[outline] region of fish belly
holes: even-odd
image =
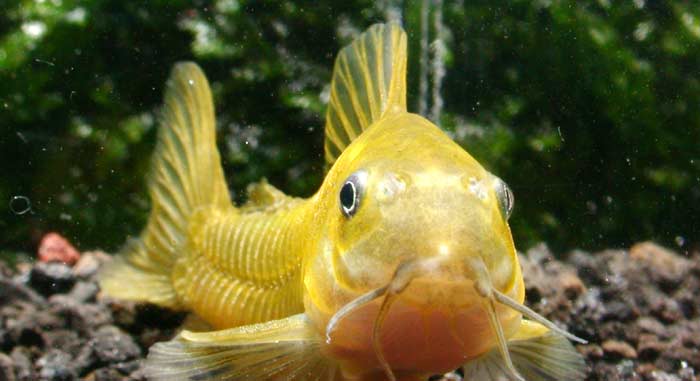
[[[486,352],[495,346],[495,337],[489,325],[488,318],[480,307],[456,311],[433,308],[429,309],[400,301],[396,301],[383,323],[380,335],[380,345],[384,355],[393,370],[398,374],[406,374],[402,379],[411,380],[414,375],[424,376],[449,372],[459,367],[470,359]],[[379,372],[376,376],[371,375],[380,369],[372,344],[372,332],[379,305],[371,303],[344,319],[334,331],[324,350],[332,357],[339,361],[349,380],[356,374],[357,380],[383,380]],[[508,337],[516,331],[520,323],[521,315],[508,311],[500,311],[501,322]]]

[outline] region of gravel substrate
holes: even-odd
[[[565,261],[556,261],[544,244],[534,248],[521,258],[527,289],[527,304],[573,333],[590,341],[589,345],[579,345],[578,349],[587,359],[590,369],[588,380],[627,380],[700,381],[700,254],[683,256],[651,243],[639,243],[628,251],[610,250],[594,254],[578,251],[571,253]],[[95,280],[96,271],[109,257],[100,252],[88,252],[72,267],[59,263],[20,264],[14,269],[0,263],[0,380],[50,380],[54,381],[85,380],[144,380],[141,364],[149,346],[158,341],[169,339],[183,321],[184,315],[153,306],[115,300],[101,296]],[[459,373],[445,376],[444,380],[461,380]]]

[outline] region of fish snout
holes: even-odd
[[[479,257],[465,259],[463,255],[455,254],[455,250],[447,244],[437,244],[435,248],[435,255],[421,257],[403,263],[398,266],[393,283],[395,288],[393,292],[401,294],[401,298],[410,304],[432,309],[445,307],[461,309],[479,304],[483,298],[475,287],[480,276],[479,271],[475,271],[472,262],[480,261]]]

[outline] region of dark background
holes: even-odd
[[[639,240],[652,239],[684,251],[697,246],[700,235],[700,7],[689,1],[632,1],[621,4],[603,1],[393,1],[281,1],[264,5],[257,1],[227,0],[190,2],[174,0],[127,1],[115,0],[55,0],[35,1],[3,0],[0,15],[0,253],[9,259],[17,252],[33,251],[39,238],[47,231],[59,231],[82,249],[99,248],[116,250],[128,234],[137,234],[147,218],[148,202],[143,182],[153,147],[163,86],[172,64],[180,60],[196,60],[211,79],[218,116],[219,144],[230,187],[239,202],[245,185],[264,176],[280,189],[297,196],[311,196],[323,178],[323,118],[333,60],[338,50],[369,25],[389,19],[401,19],[409,35],[409,109],[418,111],[422,102],[433,119],[488,168],[511,185],[517,199],[511,226],[519,249],[543,240],[559,251],[581,248],[625,247]],[[428,42],[427,94],[420,92],[421,37]],[[421,15],[427,16],[427,33],[422,31]],[[430,111],[442,101],[441,112]]]

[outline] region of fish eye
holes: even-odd
[[[363,194],[366,177],[366,173],[363,171],[358,171],[352,175],[346,180],[341,188],[339,195],[339,199],[342,213],[348,218],[352,217],[357,211],[360,205],[362,192]]]
[[[506,220],[511,216],[514,205],[514,196],[511,190],[505,182],[497,178],[494,184],[495,191],[496,195],[499,205],[502,214]]]

